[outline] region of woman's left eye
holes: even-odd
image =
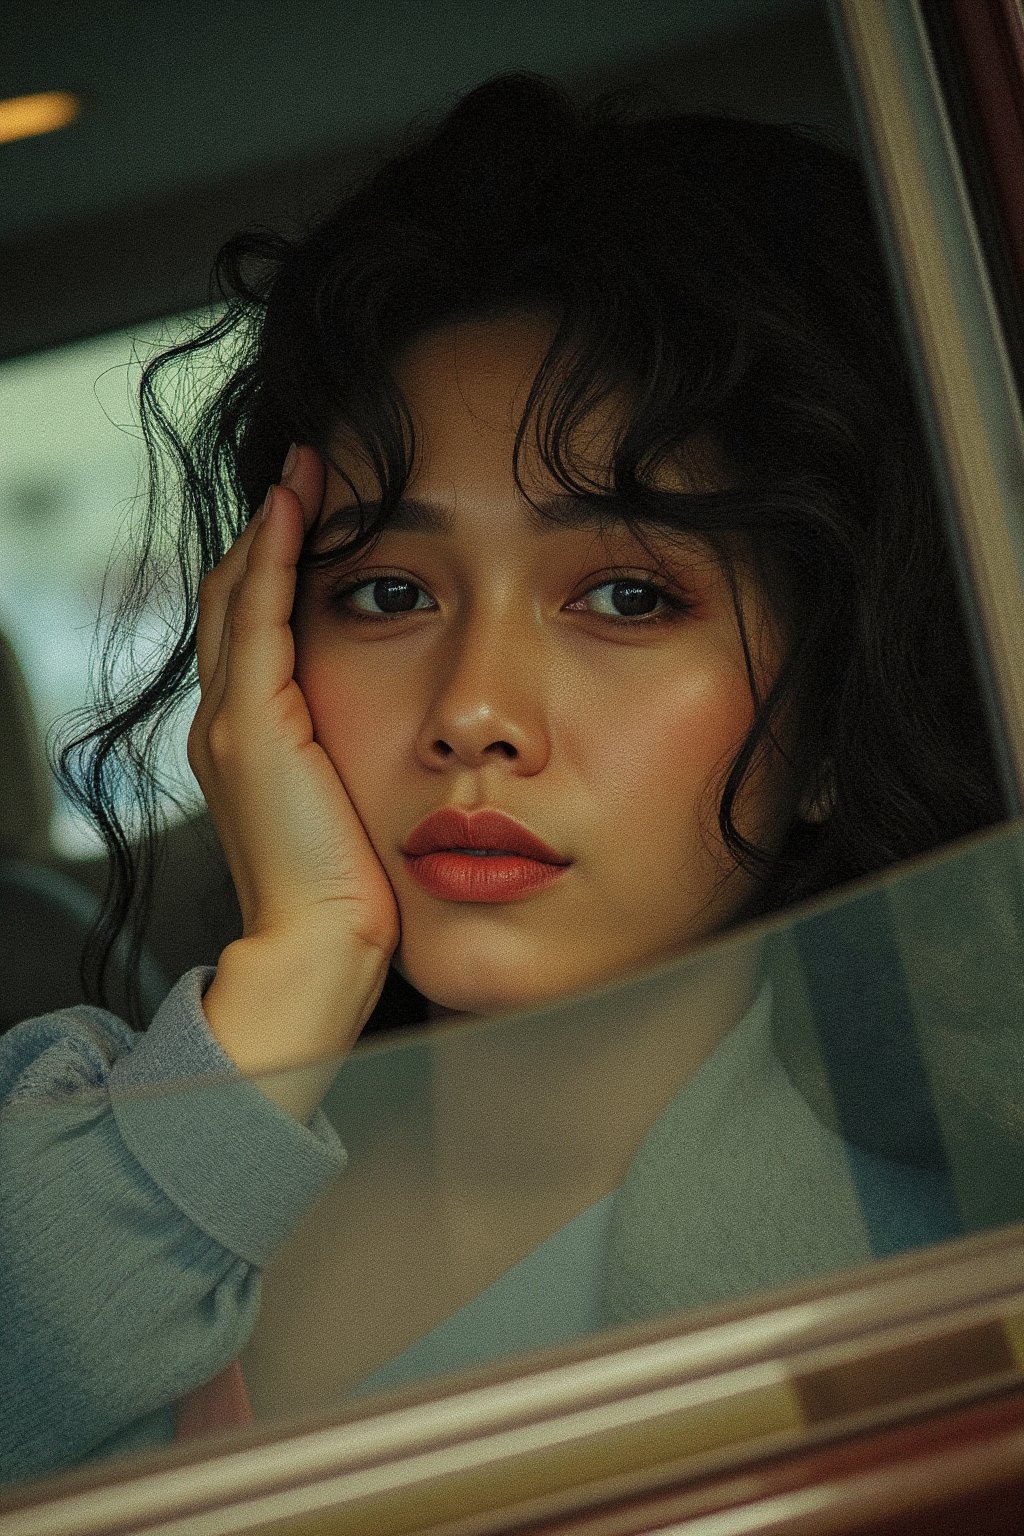
[[[654,583],[634,577],[619,577],[594,587],[568,606],[569,611],[577,611],[586,603],[590,611],[600,616],[628,620],[654,621],[686,607],[682,600]],[[593,606],[589,606],[589,600],[596,600]]]

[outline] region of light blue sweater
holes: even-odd
[[[261,1268],[345,1162],[340,1140],[322,1112],[306,1128],[242,1079],[209,1033],[199,1000],[211,972],[194,970],[175,985],[145,1036],[98,1009],[79,1007],[22,1024],[0,1041],[0,1480],[6,1481],[170,1440],[176,1400],[237,1357],[257,1318]],[[565,1227],[478,1297],[363,1384],[369,1390],[583,1336],[599,1327],[751,1292],[955,1234],[958,1217],[943,1177],[857,1153],[816,1119],[772,1052],[766,992],[752,1010],[673,1100],[641,1145],[620,1189]]]
[[[207,1028],[199,999],[211,973],[193,970],[174,987],[144,1036],[99,1009],[76,1007],[21,1024],[0,1040],[0,1142],[0,1478],[8,1480],[171,1439],[176,1400],[237,1357],[259,1312],[260,1269],[345,1161],[340,1142],[322,1114],[303,1127],[240,1077]],[[167,1091],[187,1081],[189,1092]]]

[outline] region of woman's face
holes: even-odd
[[[395,891],[402,923],[396,968],[438,1008],[491,1015],[579,992],[653,965],[722,929],[753,896],[753,881],[733,865],[717,830],[717,800],[725,772],[752,719],[753,705],[730,587],[713,556],[698,540],[645,535],[666,562],[662,571],[625,527],[568,518],[556,527],[536,522],[513,477],[513,443],[527,392],[551,336],[546,322],[528,315],[450,325],[414,343],[397,372],[416,427],[416,457],[405,497],[413,512],[351,562],[306,576],[296,608],[297,673],[320,742],[334,763]],[[566,861],[553,878],[504,899],[483,901],[424,887],[403,847],[425,816],[443,807],[498,810],[527,828]],[[782,763],[767,759],[748,780],[733,816],[742,834],[770,847],[779,844],[794,814],[794,795]],[[739,571],[739,590],[758,672],[768,682],[780,658],[773,624],[754,582]],[[324,546],[338,539],[343,518],[328,528],[328,518],[353,504],[347,485],[330,471],[321,522]],[[520,468],[532,500],[554,498],[562,490],[527,453]],[[366,501],[380,495],[373,474],[339,443],[337,457]],[[598,463],[611,438],[596,420],[587,431],[586,458]],[[678,489],[699,483],[681,467],[663,480]]]

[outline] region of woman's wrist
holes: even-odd
[[[337,932],[318,935],[309,931],[247,935],[229,944],[221,954],[216,973],[203,998],[203,1008],[212,1034],[245,1076],[281,1073],[320,1062],[332,1072],[354,1043],[377,1002],[386,978],[390,956],[350,939],[339,943]]]

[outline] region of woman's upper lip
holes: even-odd
[[[409,835],[403,847],[403,853],[418,856],[441,850],[474,849],[509,852],[552,864],[565,865],[571,863],[522,825],[499,811],[486,809],[469,812],[453,807],[443,807],[427,816]]]

